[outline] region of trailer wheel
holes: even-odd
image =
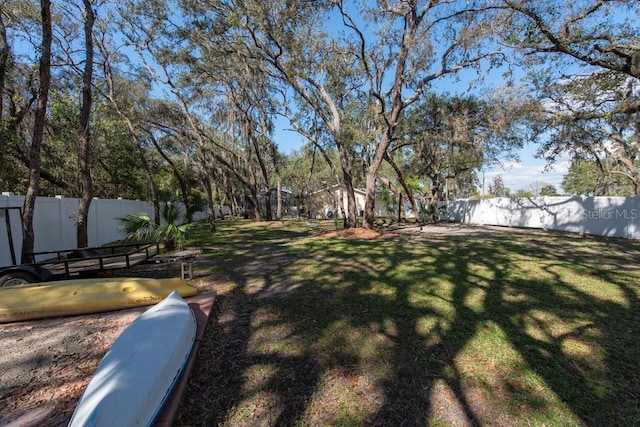
[[[40,280],[34,275],[26,272],[20,271],[15,271],[6,273],[0,276],[0,287],[16,286],[21,285],[29,284],[38,282]]]

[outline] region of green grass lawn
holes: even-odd
[[[190,244],[204,249],[196,264],[197,286],[215,289],[219,296],[176,425],[383,425],[537,425],[560,426],[583,425],[640,425],[640,249],[637,242],[554,233],[503,229],[498,232],[448,236],[425,233],[387,233],[376,239],[329,237],[320,231],[335,224],[295,222],[254,223],[239,221],[219,223],[216,234],[199,228]]]

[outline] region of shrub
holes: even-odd
[[[117,219],[120,223],[120,229],[125,236],[125,240],[140,242],[156,241],[164,244],[165,248],[169,250],[182,247],[185,241],[195,224],[193,223],[182,223],[183,217],[181,209],[178,205],[168,203],[162,206],[161,215],[161,223],[156,225],[148,213],[132,214]]]

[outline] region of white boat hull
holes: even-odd
[[[196,332],[196,322],[194,314],[186,302],[174,291],[165,299],[148,310],[131,323],[114,343],[101,362],[82,396],[69,423],[69,426],[148,426],[152,424],[170,395],[184,368],[192,349]]]

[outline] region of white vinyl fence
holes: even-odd
[[[80,199],[58,197],[38,197],[36,201],[34,215],[35,252],[63,250],[76,248],[76,217]],[[129,214],[137,214],[145,212],[153,216],[153,207],[151,203],[137,200],[109,199],[100,199],[96,198],[91,203],[88,221],[88,236],[89,246],[98,246],[122,239],[117,218],[123,217]],[[9,223],[11,228],[16,255],[19,263],[22,243],[21,219],[18,210],[11,210],[6,213],[9,217]],[[0,266],[6,266],[11,265],[10,249],[8,240],[6,219],[0,210]],[[0,207],[23,207],[24,196],[18,196],[11,193],[1,193],[0,198]],[[206,219],[206,212],[198,212],[194,217],[194,221]]]
[[[441,219],[457,222],[474,224],[537,228],[548,230],[556,230],[630,239],[640,239],[640,197],[579,197],[502,198],[480,199],[462,199],[448,203]]]

